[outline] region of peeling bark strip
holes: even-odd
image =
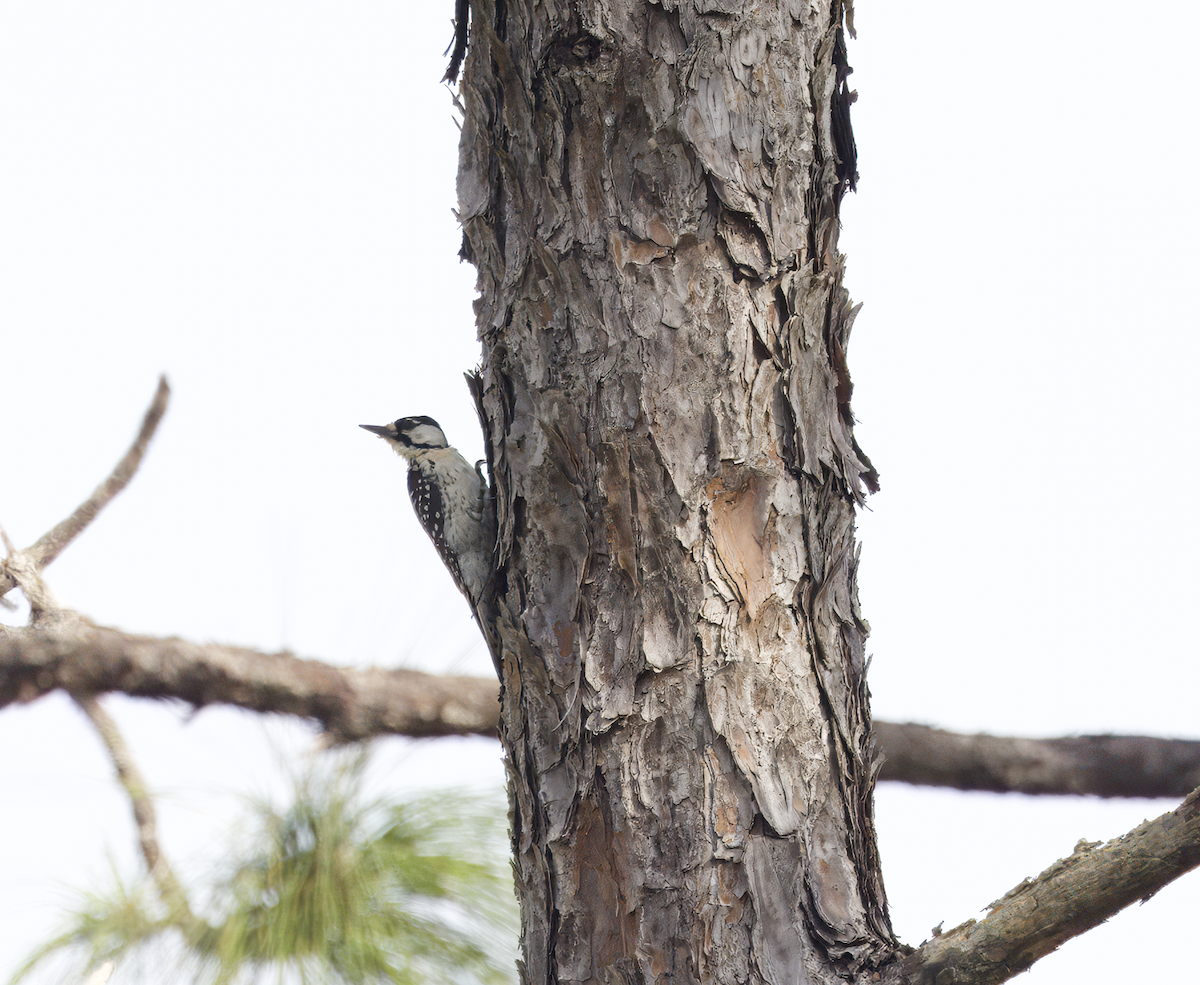
[[[518,887],[524,914],[524,979],[529,982],[826,982],[885,961],[894,949],[876,854],[870,799],[876,766],[863,673],[866,627],[857,608],[854,508],[876,475],[854,441],[845,353],[853,317],[837,246],[839,202],[855,175],[840,3],[748,5],[717,0],[477,0],[464,76],[459,192],[465,256],[478,266],[483,401],[497,493],[499,584],[497,629],[504,643],[503,728],[513,798]]]

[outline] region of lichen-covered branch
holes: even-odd
[[[1137,736],[1103,735],[1043,739],[960,734],[914,724],[876,722],[875,736],[885,756],[879,779],[967,790],[1037,794],[1095,795],[1106,797],[1182,797],[1200,784],[1200,741]]]
[[[890,968],[882,980],[890,985],[993,985],[1014,977],[1069,939],[1092,928],[1134,902],[1147,899],[1182,874],[1200,865],[1200,789],[1191,793],[1177,809],[1103,845],[1082,842],[1068,859],[1059,860],[1035,879],[1025,881],[989,907],[991,912],[983,921],[970,921],[929,941]]]
[[[79,695],[117,691],[136,696],[179,699],[200,707],[221,702],[254,711],[283,713],[313,719],[338,740],[358,740],[386,733],[420,737],[477,734],[494,736],[498,722],[497,682],[484,679],[433,675],[404,669],[342,668],[284,653],[269,654],[245,648],[135,635],[77,620],[51,626],[0,630],[0,705],[29,701],[60,688]]]

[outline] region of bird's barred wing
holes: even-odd
[[[459,590],[474,607],[475,601],[468,589],[457,559],[449,547],[446,538],[447,506],[443,499],[442,491],[432,477],[418,468],[410,468],[408,475],[408,487],[411,501],[419,520],[429,536]]]

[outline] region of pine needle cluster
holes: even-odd
[[[51,957],[70,955],[89,964],[115,960],[119,983],[123,966],[171,962],[170,980],[212,985],[274,981],[304,985],[366,985],[500,985],[515,979],[516,917],[505,833],[505,810],[499,799],[439,792],[402,801],[366,798],[363,792],[366,756],[361,753],[320,762],[294,781],[294,798],[282,808],[262,800],[251,803],[253,838],[206,891],[208,918],[168,911],[149,882],[81,896],[61,934],[38,949],[14,976],[13,984]]]

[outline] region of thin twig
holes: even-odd
[[[70,619],[74,614],[62,609],[57,603],[41,575],[40,568],[33,560],[29,551],[16,551],[8,554],[0,563],[0,576],[7,577],[21,588],[30,606],[31,614],[30,624],[40,624],[48,617],[62,616]]]
[[[164,904],[172,916],[172,922],[187,927],[197,923],[182,887],[162,851],[158,841],[156,811],[143,778],[115,722],[93,695],[72,695],[75,702],[90,720],[106,748],[113,763],[120,781],[130,799],[141,851],[150,875]]]
[[[112,472],[80,506],[69,517],[58,524],[24,552],[39,570],[52,562],[70,542],[86,528],[98,514],[127,484],[136,472],[148,445],[166,410],[170,393],[170,389],[165,376],[161,376],[152,402],[144,417],[139,433],[133,443]],[[16,580],[0,570],[0,598],[16,587]]]
[[[2,524],[0,524],[0,542],[4,546],[7,556],[4,560],[0,560],[0,576],[5,575],[5,565],[8,559],[12,558],[18,553],[6,530]],[[0,606],[8,611],[16,611],[18,606],[10,600],[0,595]]]
[[[1071,938],[1083,933],[1135,902],[1144,901],[1184,873],[1200,865],[1200,789],[1195,790],[1176,810],[1143,824],[1127,834],[1102,845],[1079,844],[1071,856],[1054,864],[1033,880],[1025,881],[989,907],[990,914],[981,921],[970,921],[932,939],[891,967],[881,978],[886,985],[997,985],[1018,974]]]

